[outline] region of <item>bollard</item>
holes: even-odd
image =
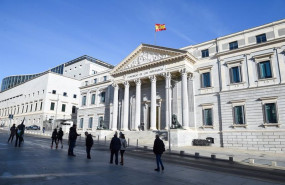
[[[105,137],[105,146],[106,144],[106,135]]]
[[[195,152],[195,158],[199,158],[199,153],[197,152]]]
[[[276,161],[272,161],[271,166],[277,166],[277,162]]]
[[[230,162],[233,162],[233,156],[230,156],[229,159]]]
[[[216,155],[215,154],[211,154],[211,159],[216,159]]]
[[[254,159],[249,159],[249,163],[252,164],[254,164]]]
[[[147,146],[143,146],[145,147],[143,148],[147,150],[149,148]]]
[[[138,147],[138,138],[137,140],[137,149]]]
[[[185,151],[180,151],[180,155],[185,155]]]
[[[128,148],[130,144],[130,139],[128,137],[128,146],[127,144]]]

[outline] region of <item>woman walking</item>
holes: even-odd
[[[54,142],[57,146],[56,142],[57,144],[57,129],[54,129],[53,134],[52,132],[52,136],[51,139],[52,137],[51,150],[53,148],[53,144]]]
[[[126,143],[125,135],[123,134],[120,135],[121,146],[120,150],[121,160],[120,164],[123,165],[124,164],[124,160],[123,156],[127,146],[127,141]]]

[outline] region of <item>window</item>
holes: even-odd
[[[66,104],[62,104],[62,112],[65,112],[66,106]]]
[[[234,67],[230,68],[230,79],[231,83],[238,83],[242,81],[241,76],[241,67],[239,66]]]
[[[52,94],[56,94],[56,90],[52,90]]]
[[[88,128],[92,128],[93,122],[93,118],[91,116],[89,119]]]
[[[35,105],[35,111],[37,111],[37,102]]]
[[[82,106],[85,106],[86,104],[86,96],[83,96],[82,99]]]
[[[276,104],[274,103],[268,103],[264,104],[264,112],[265,122],[268,123],[278,123],[277,121],[277,117]]]
[[[229,49],[231,50],[239,48],[238,47],[238,42],[236,41],[229,43]]]
[[[74,93],[73,98],[75,98],[76,100],[77,96],[76,93],[75,95]]]
[[[98,126],[99,128],[103,128],[104,126],[104,117],[103,116],[99,116],[98,121]]]
[[[76,106],[72,106],[72,112],[73,114],[76,113]]]
[[[245,124],[245,120],[244,107],[242,104],[241,106],[237,106],[233,107],[234,119],[234,124]]]
[[[212,108],[206,108],[208,109],[203,109],[203,122],[205,126],[212,126],[213,125],[212,118]]]
[[[88,81],[85,81],[85,86],[88,86]]]
[[[264,61],[266,62],[262,62],[258,63],[258,69],[259,79],[272,78],[272,74],[271,70],[270,61]]]
[[[95,100],[96,94],[92,94],[91,100],[91,104],[94,105],[95,104]]]
[[[94,84],[98,83],[97,82],[97,78],[94,79]]]
[[[51,102],[50,110],[54,110],[55,107],[55,103],[53,102]]]
[[[201,52],[202,54],[202,58],[209,57],[209,50],[207,48],[206,50],[202,50]]]
[[[92,70],[92,74],[96,74],[97,72],[98,71]]]
[[[103,81],[107,81],[107,76],[103,76]]]
[[[105,103],[105,92],[101,92],[101,97],[100,101],[101,103]]]
[[[43,102],[41,102],[40,105],[40,110],[42,110],[42,106]]]
[[[211,83],[210,72],[205,72],[207,73],[202,73],[201,76],[201,83],[202,81],[201,85],[203,89],[204,88],[211,87]]]
[[[259,43],[266,42],[267,41],[266,36],[266,34],[260,34],[262,35],[257,35],[256,38],[256,42]]]
[[[79,128],[83,128],[83,120],[84,122],[83,118],[80,118],[80,123]]]
[[[65,93],[64,91],[63,96],[65,96],[66,98],[67,94],[66,91]]]
[[[28,104],[26,107],[26,114],[28,111]]]

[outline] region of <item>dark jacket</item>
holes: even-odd
[[[25,125],[23,124],[19,124],[21,125],[18,125],[17,129],[18,127],[17,135],[18,133],[18,136],[22,137],[24,133],[25,127]]]
[[[62,138],[64,134],[62,130],[59,130],[57,134],[57,138],[59,139],[63,139]]]
[[[53,131],[52,136],[51,138],[54,139],[58,138],[57,137],[57,131]]]
[[[156,138],[154,142],[153,151],[155,154],[162,154],[165,150],[165,146],[163,142],[160,138]]]
[[[117,151],[119,151],[121,147],[121,142],[119,138],[115,135],[112,139],[110,145],[110,150]]]
[[[75,128],[74,127],[70,127],[69,136],[69,140],[72,141],[76,141],[77,137],[77,136],[81,136],[78,134],[77,133],[77,132]]]
[[[11,135],[15,135],[16,133],[16,128],[17,127],[13,126],[11,128],[10,127]]]
[[[91,134],[88,134],[86,138],[86,147],[92,147],[93,145],[93,139]]]

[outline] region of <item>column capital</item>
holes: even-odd
[[[129,82],[127,81],[125,81],[124,84],[125,87],[129,87]]]
[[[149,75],[149,79],[152,81],[150,82],[156,82],[156,76],[154,75],[150,76]]]
[[[118,87],[118,84],[114,82],[113,81],[112,85],[114,88]]]
[[[171,73],[170,72],[166,72],[161,74],[164,78],[168,79],[166,78],[171,78]]]
[[[134,81],[136,84],[137,85],[141,85],[141,80],[139,79],[135,79]]]
[[[184,69],[180,69],[179,71],[183,77],[184,76],[186,75],[187,76],[189,72],[186,68],[182,68]]]
[[[193,80],[194,76],[193,73],[190,73],[188,76],[188,80]]]

